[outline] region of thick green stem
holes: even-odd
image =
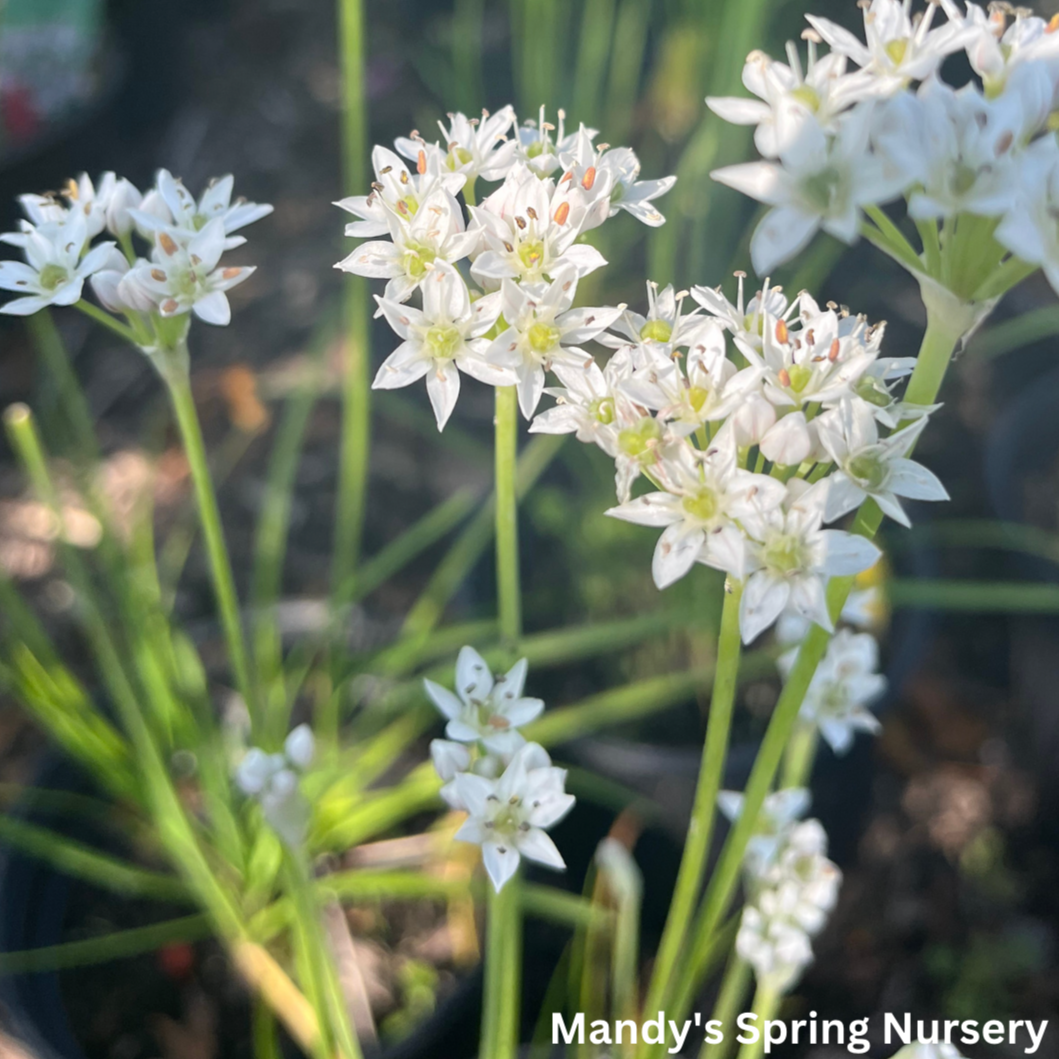
[[[811,776],[818,740],[817,728],[813,725],[802,724],[797,726],[793,732],[786,748],[780,785],[783,789],[806,786]]]
[[[499,620],[501,639],[505,647],[513,650],[521,636],[522,628],[518,536],[518,522],[516,480],[518,425],[517,393],[515,387],[498,387],[496,391],[495,426],[496,565]]]
[[[745,789],[743,810],[728,836],[706,891],[690,945],[690,958],[684,974],[696,982],[705,956],[710,950],[711,941],[734,895],[746,846],[756,825],[758,815],[776,777],[808,687],[827,649],[832,634],[814,624],[803,642],[777,703]],[[928,324],[916,366],[906,392],[906,399],[915,404],[931,404],[936,398],[953,352],[961,336],[961,328],[928,309]],[[835,577],[829,582],[827,596],[830,615],[836,620],[854,584],[853,577]],[[861,507],[852,530],[870,539],[877,530],[883,515],[870,499]],[[672,1008],[675,1017],[682,1018],[681,1005]]]
[[[199,421],[195,407],[188,373],[179,367],[161,371],[169,390],[191,474],[212,576],[214,591],[229,652],[232,670],[237,688],[246,703],[253,719],[256,715],[256,700],[233,575]]]
[[[490,885],[489,895],[482,1026],[479,1055],[480,1059],[515,1059],[518,1053],[520,1022],[522,919],[519,875],[515,874],[497,894]]]
[[[721,618],[715,677],[696,793],[677,880],[644,1008],[649,1014],[661,1008],[661,1002],[674,974],[677,962],[687,940],[696,904],[701,888],[712,835],[718,793],[722,785],[735,697],[742,644],[739,623],[742,583],[726,586]]]
[[[346,309],[347,334],[342,390],[343,412],[339,476],[336,499],[333,584],[334,604],[343,605],[342,593],[359,561],[369,472],[370,438],[370,320],[367,280],[352,276],[347,282]],[[356,194],[366,182],[367,143],[367,120],[364,69],[365,24],[362,0],[339,0],[339,33],[343,86],[343,140],[344,184],[348,194]]]

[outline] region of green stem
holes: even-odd
[[[515,1059],[518,1053],[520,1020],[521,921],[520,880],[517,873],[506,884],[498,895],[490,885],[488,903],[487,945],[484,972],[483,1018],[479,1055],[481,1059]]]
[[[108,313],[89,302],[82,300],[76,303],[75,307],[96,322],[109,329],[129,343],[138,347],[142,345],[141,341],[133,329],[122,323]]]
[[[719,1044],[704,1043],[700,1053],[700,1059],[722,1059],[729,1054],[735,1035],[735,1019],[743,1009],[742,1005],[751,979],[751,966],[734,951],[728,961],[710,1020],[719,1022],[723,1038]]]
[[[496,387],[495,422],[496,563],[499,619],[501,639],[507,649],[513,650],[520,638],[522,629],[520,575],[519,569],[516,476],[518,425],[517,391],[515,387]]]
[[[728,836],[706,891],[691,941],[689,962],[684,971],[690,981],[697,981],[702,963],[711,946],[711,940],[737,888],[743,855],[763,804],[772,787],[810,682],[826,652],[832,634],[813,624],[803,643],[774,710],[745,789],[743,811]],[[960,335],[954,326],[928,310],[928,323],[915,369],[906,392],[906,399],[917,404],[934,403]],[[854,577],[833,577],[828,584],[827,598],[830,615],[836,620],[854,584]],[[883,515],[870,499],[861,507],[852,530],[870,539],[877,530]],[[678,1019],[683,1016],[678,1008],[668,1004]]]
[[[210,474],[204,442],[187,371],[178,369],[161,371],[169,390],[190,469],[210,565],[215,595],[228,647],[232,669],[237,688],[254,718],[256,702],[242,625],[238,600],[228,551],[225,541],[215,492]]]
[[[343,605],[342,593],[359,561],[369,473],[371,392],[370,387],[370,321],[367,280],[352,276],[348,281],[346,300],[347,326],[346,359],[342,389],[343,418],[335,519],[333,587],[335,605]],[[343,83],[343,139],[344,183],[348,194],[356,194],[367,179],[367,119],[365,85],[365,22],[362,0],[339,0],[339,34]]]
[[[694,911],[701,888],[712,835],[718,793],[722,785],[742,647],[739,620],[742,583],[726,586],[721,618],[715,677],[696,793],[675,888],[655,964],[644,1010],[650,1013],[661,1008],[662,999],[673,977],[678,959],[687,940]]]
[[[816,726],[804,724],[796,727],[786,748],[780,785],[783,788],[801,787],[806,786],[811,775],[818,742]]]
[[[738,1053],[738,1059],[759,1059],[766,1045],[764,1038],[764,1026],[765,1022],[773,1019],[779,1007],[782,996],[780,992],[767,984],[759,983],[754,996],[751,1010],[758,1015],[758,1020],[755,1025],[758,1031],[757,1040],[742,1045]]]

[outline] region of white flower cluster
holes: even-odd
[[[722,570],[744,586],[739,620],[744,641],[751,642],[789,609],[831,631],[824,590],[830,576],[858,574],[877,561],[879,550],[866,538],[826,526],[871,497],[896,521],[909,525],[898,497],[937,501],[948,496],[937,477],[907,456],[934,408],[909,406],[892,395],[893,384],[911,370],[914,360],[879,357],[883,329],[832,305],[821,307],[805,292],[789,302],[780,289],[766,287],[745,305],[741,276],[735,305],[718,290],[694,287],[691,294],[699,306],[684,313],[684,296],[647,287],[651,306],[646,317],[625,311],[600,341],[618,347],[603,369],[593,361],[554,367],[564,387],[549,391],[559,403],[536,417],[530,431],[574,434],[597,445],[615,460],[619,504],[607,513],[641,525],[663,528],[653,559],[653,576],[660,589],[685,576],[697,561]],[[655,490],[631,499],[632,484],[643,474]]]
[[[447,720],[446,740],[432,740],[431,752],[436,770],[443,781],[442,796],[452,808],[469,814],[455,838],[482,846],[483,863],[498,893],[514,874],[523,856],[559,871],[566,867],[562,857],[545,830],[560,821],[572,808],[576,799],[565,792],[565,770],[553,766],[547,752],[538,744],[528,743],[517,729],[535,719],[545,708],[541,700],[522,696],[527,670],[526,659],[520,661],[506,674],[495,678],[483,658],[471,647],[464,647],[458,655],[455,674],[455,693],[425,679],[425,691]]]
[[[1047,23],[1022,9],[994,2],[987,11],[971,2],[962,11],[953,0],[930,0],[923,12],[912,13],[912,0],[873,0],[863,6],[865,41],[827,19],[809,15],[808,60],[804,68],[795,44],[788,45],[786,64],[754,51],[746,61],[742,81],[755,98],[710,98],[706,103],[726,121],[756,126],[755,143],[764,160],[718,169],[714,178],[772,207],[752,235],[751,254],[755,269],[763,276],[804,247],[819,228],[850,244],[861,231],[863,209],[906,198],[909,217],[919,224],[982,217],[999,245],[1030,264],[1042,266],[1054,288],[1059,289],[1059,236],[1053,219],[1059,203],[1059,149],[1050,122],[1059,90],[1059,35],[1055,18]],[[945,57],[963,50],[979,80],[955,90],[939,77]],[[821,42],[830,46],[828,54],[818,54]]]
[[[368,239],[336,266],[354,274],[388,281],[378,308],[402,341],[382,365],[373,383],[375,388],[401,388],[424,378],[439,429],[445,426],[459,396],[461,371],[491,386],[517,386],[521,412],[530,419],[539,403],[548,370],[583,365],[590,357],[580,346],[595,338],[620,315],[621,309],[573,308],[578,280],[606,263],[599,251],[579,240],[621,209],[653,226],[665,220],[650,202],[670,188],[676,178],[639,182],[639,163],[631,149],[594,145],[595,131],[582,127],[566,136],[561,112],[558,130],[544,120],[519,129],[511,106],[478,120],[452,113],[449,126],[441,125],[443,142],[429,143],[417,134],[395,142],[399,155],[380,145],[373,149],[374,180],[371,193],[336,203],[359,219],[346,226],[348,236]],[[502,182],[487,198],[474,201],[478,180]],[[419,291],[420,307],[407,304]],[[466,208],[456,199],[462,191]]]
[[[790,988],[813,958],[811,939],[822,929],[836,902],[842,873],[826,856],[827,836],[818,820],[812,819],[788,826],[781,844],[769,862],[750,879],[751,893],[743,912],[736,940],[736,951],[753,967],[759,983],[780,992]],[[779,792],[785,797],[791,792]]]
[[[228,176],[212,182],[198,201],[168,171],[159,170],[155,187],[143,195],[127,180],[108,171],[95,184],[86,174],[59,193],[22,195],[19,200],[26,216],[17,232],[0,235],[1,240],[22,250],[26,261],[0,261],[0,288],[20,295],[0,307],[0,313],[30,315],[50,305],[71,306],[82,300],[84,281],[90,278],[95,294],[106,309],[122,314],[155,313],[162,317],[176,317],[192,312],[207,323],[226,326],[232,313],[225,292],[248,278],[254,268],[221,266],[222,253],[246,242],[236,231],[272,212],[272,206],[232,200],[233,178]],[[136,254],[134,234],[150,246],[147,259]],[[113,240],[92,243],[106,232]]]
[[[250,748],[239,763],[235,775],[236,782],[243,793],[253,797],[259,802],[266,820],[288,846],[296,851],[304,842],[311,813],[309,804],[299,788],[299,774],[310,766],[315,754],[315,741],[309,725],[302,724],[291,731],[286,739],[283,752],[270,754],[257,747]]]

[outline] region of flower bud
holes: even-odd
[[[797,466],[808,457],[813,448],[813,441],[803,412],[792,412],[780,419],[766,431],[760,442],[760,448],[765,457],[774,463],[783,466]]]
[[[430,751],[434,766],[440,778],[447,783],[453,779],[456,773],[466,771],[470,766],[471,757],[468,747],[462,744],[448,740],[434,739],[430,745]]]
[[[750,393],[732,415],[730,420],[735,434],[737,445],[741,448],[746,448],[759,443],[766,432],[776,421],[775,407],[759,393]]]
[[[124,237],[132,231],[135,222],[128,211],[140,208],[143,198],[137,188],[127,179],[123,178],[116,183],[106,209],[106,226],[109,232],[118,237]]]
[[[315,746],[314,737],[311,729],[306,723],[298,726],[289,733],[284,745],[284,750],[289,761],[297,767],[304,770],[310,766],[314,756]]]

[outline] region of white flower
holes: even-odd
[[[738,467],[735,443],[731,432],[724,428],[707,451],[699,451],[686,442],[669,450],[655,468],[655,476],[666,488],[667,492],[652,492],[608,510],[606,514],[640,525],[665,528],[654,551],[652,572],[656,584],[661,590],[684,576],[699,559],[716,563],[723,550],[726,565],[731,550],[742,551],[742,532],[732,524],[750,510],[756,511],[781,504],[786,491],[783,485],[771,477],[753,474]]]
[[[728,421],[735,435],[738,447],[745,448],[759,444],[776,420],[776,407],[759,392],[751,391],[739,404]]]
[[[839,616],[839,621],[861,629],[868,629],[880,625],[885,617],[885,601],[879,588],[875,586],[864,588],[855,588],[850,592]],[[782,644],[799,644],[809,631],[811,624],[804,616],[794,610],[787,610],[781,616],[776,625],[776,640]]]
[[[591,141],[597,134],[597,130],[581,128],[578,133],[565,134],[565,112],[560,108],[557,113],[557,127],[546,120],[546,108],[541,105],[538,123],[528,118],[518,130],[517,137],[518,144],[517,155],[518,161],[540,177],[546,177],[561,167],[560,156],[572,150],[581,131]]]
[[[812,117],[826,128],[833,128],[836,119],[853,104],[876,93],[878,89],[875,79],[864,73],[846,74],[847,56],[834,52],[818,59],[815,39],[808,39],[808,66],[804,74],[796,46],[792,41],[787,44],[788,65],[773,60],[763,52],[755,51],[747,57],[742,76],[743,85],[759,99],[754,100],[738,97],[707,97],[707,105],[723,119],[735,124],[756,126],[755,145],[765,158],[776,158],[796,139],[806,118]]]
[[[236,769],[235,778],[237,784],[244,793],[255,798],[261,805],[264,816],[270,825],[290,848],[297,849],[304,843],[311,814],[311,807],[299,788],[298,772],[308,769],[314,755],[314,742],[311,730],[307,725],[299,725],[287,736],[283,753],[270,754],[256,747],[249,749]]]
[[[509,755],[521,748],[525,741],[517,729],[537,718],[545,707],[542,700],[522,696],[529,663],[523,658],[503,676],[495,678],[486,663],[474,649],[468,646],[461,649],[456,664],[454,693],[429,680],[424,680],[425,690],[438,709],[449,720],[445,730],[448,739],[461,743],[481,743],[487,751],[500,755]]]
[[[825,519],[830,522],[855,509],[870,495],[884,512],[906,528],[911,524],[897,497],[921,500],[946,500],[950,497],[941,482],[931,471],[907,457],[926,425],[926,417],[881,440],[872,407],[861,400],[847,398],[837,408],[823,414],[815,422],[821,445],[839,468],[831,477]]]
[[[803,702],[799,716],[803,722],[817,727],[836,754],[844,754],[852,744],[857,731],[878,732],[882,726],[868,708],[886,689],[886,679],[878,671],[878,646],[874,637],[867,633],[856,633],[842,628],[829,643],[826,656],[817,668]],[[788,674],[798,653],[793,650],[780,659],[781,670]]]
[[[763,276],[806,246],[819,228],[849,244],[858,240],[862,207],[887,201],[903,190],[907,177],[885,158],[870,150],[869,137],[873,103],[868,100],[847,112],[834,135],[827,132],[814,117],[808,115],[791,143],[780,153],[779,162],[761,161],[724,167],[710,174],[715,179],[773,207],[756,228],[749,245],[754,269]]]
[[[1025,152],[1019,168],[1019,194],[1013,207],[1002,219],[994,234],[998,242],[1023,260],[1040,266],[1053,289],[1059,292],[1059,228],[1056,224],[1056,216],[1059,209],[1059,149],[1053,136],[1046,136]]]
[[[879,549],[866,538],[836,530],[823,530],[828,484],[826,479],[799,494],[797,487],[805,484],[796,479],[789,483],[787,503],[783,507],[767,506],[741,515],[741,524],[749,536],[747,544],[747,571],[740,607],[740,626],[744,642],[749,643],[775,622],[788,605],[829,631],[834,629],[827,608],[825,590],[829,577],[856,574],[873,565],[880,555]],[[728,568],[735,577],[745,577],[744,572]]]
[[[576,433],[579,441],[596,444],[611,457],[616,457],[619,450],[619,434],[625,424],[639,421],[639,415],[621,391],[622,382],[633,370],[627,347],[613,354],[603,370],[591,359],[575,367],[556,365],[555,371],[564,386],[560,388],[545,389],[545,392],[556,398],[557,404],[535,417],[529,429],[531,433],[565,434]]]
[[[390,218],[394,214],[400,221],[410,221],[436,186],[455,196],[463,186],[466,179],[462,173],[452,173],[442,168],[439,151],[428,152],[424,146],[418,151],[416,172],[412,172],[399,156],[382,146],[374,146],[372,154],[372,162],[376,178],[371,193],[365,196],[353,196],[342,199],[334,204],[361,219],[348,224],[345,229],[346,237],[369,238],[387,235],[391,231]]]
[[[582,189],[571,181],[555,189],[550,180],[542,180],[524,166],[518,165],[509,172],[503,184],[479,206],[469,208],[482,242],[482,250],[472,265],[472,276],[487,285],[498,286],[505,277],[528,283],[554,279],[562,272],[571,267],[580,278],[607,263],[598,250],[585,244],[575,243],[592,205]]]
[[[249,278],[255,267],[217,267],[227,242],[223,220],[216,218],[208,223],[185,243],[178,242],[166,231],[159,231],[151,262],[140,261],[123,277],[117,288],[118,295],[127,305],[136,305],[145,298],[152,300],[163,317],[171,317],[191,312],[207,323],[224,326],[230,322],[232,312],[225,292]]]
[[[768,286],[767,280],[763,290],[756,293],[744,307],[744,281],[747,275],[742,271],[734,273],[737,279],[737,298],[735,304],[731,303],[724,294],[721,287],[711,288],[696,286],[691,289],[692,297],[710,314],[719,320],[732,335],[741,349],[745,346],[760,350],[766,315],[774,321],[786,318],[797,310],[799,302],[789,303],[780,286]]]
[[[451,194],[439,185],[421,202],[412,219],[406,221],[393,212],[387,213],[392,241],[371,241],[362,244],[334,267],[362,276],[389,280],[383,296],[390,302],[406,302],[425,280],[436,261],[454,263],[468,256],[478,241],[477,233],[466,229],[461,208]]]
[[[746,905],[743,911],[736,939],[736,952],[753,967],[758,981],[767,982],[776,991],[783,991],[793,985],[802,971],[813,959],[811,942],[807,933],[785,917],[769,915],[753,905]]]
[[[521,410],[526,419],[532,418],[544,389],[545,371],[561,365],[574,370],[581,367],[591,358],[579,345],[595,338],[620,315],[625,306],[570,309],[577,287],[577,275],[571,267],[558,272],[550,284],[518,284],[506,278],[501,285],[501,314],[509,326],[490,344],[486,357],[489,362],[514,372],[518,379],[518,397]]]
[[[957,92],[933,77],[922,85],[917,97],[905,96],[891,129],[884,118],[876,134],[882,149],[892,158],[901,158],[901,142],[905,154],[900,167],[923,187],[915,189],[909,201],[908,214],[916,220],[940,219],[966,212],[990,217],[1002,215],[1014,202],[1018,186],[1014,166],[1014,150],[1021,141],[1025,116],[1022,105],[1010,96],[988,102],[970,85]]]
[[[469,118],[461,113],[448,113],[449,125],[438,122],[445,144],[444,150],[431,145],[441,158],[443,166],[451,172],[461,174],[469,183],[480,177],[489,181],[502,179],[514,163],[518,146],[517,140],[508,138],[508,134],[516,120],[513,108],[509,104],[493,114],[483,110],[481,118]],[[427,145],[419,138],[400,138],[394,143],[399,153],[412,160],[417,160]]]
[[[810,405],[833,406],[853,389],[875,361],[883,333],[883,327],[869,328],[864,318],[841,315],[832,308],[821,310],[810,296],[803,291],[797,301],[799,328],[790,327],[784,318],[774,320],[766,310],[763,314],[761,332],[756,343],[738,335],[735,342],[748,360],[763,371],[763,395],[780,408],[803,409]]]
[[[754,366],[739,371],[734,363],[727,358],[724,334],[719,323],[711,319],[699,319],[694,329],[684,328],[693,343],[685,359],[685,370],[681,370],[679,363],[652,342],[643,345],[643,361],[622,384],[622,392],[637,404],[659,412],[676,435],[687,436],[709,422],[716,422],[741,407],[758,384],[762,372]]]
[[[76,212],[65,224],[38,230],[30,226],[21,235],[20,244],[27,262],[7,261],[0,262],[0,288],[21,295],[0,307],[1,313],[24,316],[35,313],[49,305],[69,306],[80,300],[85,279],[106,265],[113,247],[112,243],[99,244],[81,257],[87,241],[87,221],[83,212]]]
[[[760,441],[760,453],[775,465],[797,467],[808,458],[813,449],[813,439],[804,412],[796,411],[783,416],[765,431]]]
[[[681,311],[688,292],[684,291],[677,294],[671,284],[660,291],[656,282],[647,281],[648,309],[646,316],[627,308],[615,322],[616,335],[606,334],[599,337],[600,344],[616,348],[632,343],[648,345],[667,353],[679,348],[684,348],[701,339],[702,325],[706,322],[697,308],[686,314]]]
[[[124,237],[130,234],[134,227],[133,210],[140,207],[143,196],[131,182],[124,178],[119,178],[116,183],[106,204],[106,226],[108,231],[118,237]]]
[[[139,207],[129,210],[129,215],[148,238],[157,239],[159,233],[166,232],[178,242],[188,242],[213,221],[220,221],[225,235],[223,250],[232,249],[246,242],[245,237],[232,234],[272,213],[272,205],[251,203],[241,199],[232,202],[234,179],[229,175],[212,181],[198,201],[187,191],[182,182],[164,168],[157,172],[155,188],[145,196]]]
[[[912,0],[873,0],[864,10],[865,45],[847,30],[825,18],[807,14],[808,21],[833,50],[846,56],[863,69],[869,71],[890,85],[894,91],[911,80],[922,80],[934,72],[948,55],[962,48],[975,39],[976,31],[959,19],[949,21],[937,28],[931,28],[938,3],[928,2],[926,10],[917,20],[911,14]]]
[[[808,810],[811,800],[810,792],[804,788],[786,788],[768,795],[755,822],[754,833],[748,841],[744,855],[744,863],[751,876],[760,876],[773,864],[796,822]],[[734,824],[740,817],[745,799],[743,793],[732,791],[721,791],[718,795],[718,808]]]
[[[607,209],[597,218],[599,223],[623,210],[649,226],[658,227],[665,223],[665,218],[652,204],[653,200],[668,192],[676,181],[675,175],[656,180],[639,181],[640,163],[634,151],[626,147],[617,148],[597,147],[592,143],[593,132],[582,125],[570,151],[561,153],[562,166],[566,169],[562,181],[572,180],[586,190],[592,198],[607,200]]]
[[[460,396],[460,370],[489,385],[513,385],[517,380],[513,372],[489,363],[484,356],[490,343],[481,336],[492,327],[501,308],[498,295],[483,297],[472,303],[464,280],[452,266],[440,261],[430,268],[422,285],[423,306],[422,310],[377,296],[380,311],[403,342],[381,365],[372,385],[378,389],[402,388],[426,376],[426,386],[439,430],[444,428]]]
[[[973,39],[965,45],[968,58],[973,68],[982,78],[987,95],[994,97],[1004,90],[1009,76],[1013,70],[1029,63],[1040,64],[1054,79],[1059,56],[1059,37],[1053,20],[1049,22],[1032,15],[1024,8],[1005,8],[990,3],[988,13],[975,3],[967,3],[966,23],[975,30]],[[1007,25],[1007,17],[1013,17],[1011,25]]]
[[[517,870],[521,856],[558,870],[566,868],[561,855],[544,830],[558,823],[572,807],[576,799],[564,791],[566,771],[552,766],[544,751],[535,744],[528,744],[516,753],[499,779],[494,780],[467,772],[457,774],[453,781],[457,794],[469,817],[456,834],[456,839],[480,845],[486,870],[496,891],[500,891]]]

